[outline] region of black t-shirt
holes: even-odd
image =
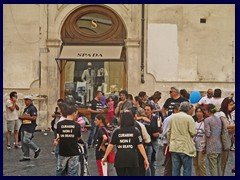
[[[98,130],[97,139],[97,144],[95,153],[96,157],[96,160],[98,160],[102,159],[105,153],[106,152],[101,149],[99,152],[98,150],[100,146],[102,143],[103,135],[104,135],[108,136],[107,135],[104,129],[103,128],[99,128]],[[107,149],[108,143],[108,139],[107,142],[104,144]]]
[[[21,127],[21,131],[26,131],[30,133],[34,133],[36,126],[37,126],[36,121],[36,120],[32,121],[31,120],[31,124],[22,124]],[[36,107],[32,104],[30,105],[24,109],[23,114],[29,114],[31,116],[37,116],[37,111]]]
[[[59,146],[59,155],[68,157],[70,156],[74,156],[79,155],[78,142],[78,138],[81,137],[80,124],[77,123],[72,120],[64,120],[57,123],[57,133],[60,137]]]
[[[94,99],[91,101],[91,103],[89,107],[90,108],[93,110],[99,110],[103,109],[103,107],[101,101],[96,101],[98,100]],[[99,113],[91,113],[91,119],[95,119],[95,116]]]
[[[118,128],[113,131],[113,132],[110,144],[116,145],[117,151],[115,158],[114,166],[117,167],[139,167],[137,149],[137,145],[142,144],[142,138],[141,138],[139,130],[135,127],[133,126],[131,127]]]
[[[158,117],[156,116],[152,116],[151,119],[150,123],[146,122],[142,123],[145,125],[147,131],[151,138],[151,141],[155,141],[158,139],[154,137],[153,138],[153,134],[159,132],[157,124],[157,121]]]
[[[168,116],[170,116],[173,112],[175,103],[176,104],[180,104],[182,102],[187,101],[189,100],[180,96],[178,99],[168,98],[164,104],[163,106],[167,111],[168,109]]]

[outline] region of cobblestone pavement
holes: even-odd
[[[3,140],[3,176],[55,176],[56,172],[56,158],[51,152],[53,149],[53,136],[54,138],[53,132],[49,131],[44,132],[40,131],[41,132],[35,132],[33,140],[36,144],[40,146],[41,150],[39,157],[36,159],[33,158],[34,154],[31,150],[31,161],[19,162],[22,157],[22,153],[21,149],[15,149],[12,144],[12,150],[7,150],[6,145],[6,136],[4,133]],[[97,168],[95,158],[95,152],[93,147],[88,150],[88,161],[90,172],[92,176],[98,176]],[[163,176],[164,167],[162,166],[164,159],[162,152],[162,147],[160,147],[159,154],[157,160],[157,170],[156,174],[159,176]],[[235,174],[231,173],[231,169],[236,166],[235,165],[234,157],[234,153],[235,152],[231,151],[226,171],[226,176],[235,176]],[[116,176],[114,167],[110,164],[110,176]],[[88,131],[82,134],[85,142],[88,136]],[[193,175],[195,175],[194,168],[193,169]],[[207,161],[205,166],[208,167]],[[207,171],[208,176],[210,171]]]

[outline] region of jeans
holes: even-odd
[[[23,155],[24,158],[30,159],[30,149],[32,149],[35,153],[36,149],[37,151],[39,147],[34,143],[33,144],[32,137],[33,139],[33,134],[26,131],[22,131],[24,132],[21,132],[22,138],[21,136],[22,142],[22,150],[24,154]]]
[[[92,144],[96,144],[97,138],[97,132],[96,134],[97,128],[94,122],[94,119],[95,118],[91,119],[91,129],[88,139],[88,146],[90,146]]]
[[[172,164],[172,176],[179,176],[181,175],[180,171],[182,166],[183,166],[183,176],[191,176],[192,174],[192,157],[189,156],[183,153],[171,152]]]
[[[156,151],[155,157],[157,160],[159,148],[159,142],[157,139],[156,141],[152,141],[151,144],[152,142],[152,146],[151,147],[151,145],[148,145],[146,151],[149,163],[149,167],[146,171],[146,174],[144,175],[149,176],[155,176],[156,174],[157,161],[153,161],[151,160],[153,151],[153,148],[154,148],[155,152]]]
[[[66,176],[64,175],[72,176],[76,176],[78,175],[79,163],[79,155],[75,156],[65,157],[67,156],[60,156],[59,154],[57,162],[57,166],[56,175],[59,176]]]

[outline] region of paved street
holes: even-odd
[[[17,149],[13,148],[13,146],[11,150],[6,150],[6,136],[4,133],[3,144],[3,176],[55,176],[56,166],[56,158],[51,152],[53,149],[53,133],[49,131],[43,132],[35,132],[33,141],[40,146],[41,150],[40,156],[36,159],[33,158],[34,154],[35,153],[31,152],[31,161],[23,162],[18,162],[22,157],[22,153],[21,149]],[[92,176],[98,176],[97,168],[95,160],[94,148],[90,148],[88,152],[88,157],[89,155],[88,161],[90,172]],[[162,153],[162,146],[160,149],[157,161],[157,176],[163,176],[163,172],[164,168],[162,165],[164,160]],[[226,176],[235,176],[235,174],[231,173],[231,169],[234,167],[233,154],[232,150],[230,156],[227,166],[226,172]],[[116,175],[114,167],[110,166],[110,174],[112,177]],[[88,136],[88,131],[82,134],[85,142]],[[193,176],[195,173],[193,170]],[[209,172],[208,173],[209,176]]]

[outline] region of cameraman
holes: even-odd
[[[59,106],[57,106],[55,109],[54,113],[52,115],[53,119],[54,118],[51,122],[51,128],[54,133],[54,139],[56,139],[57,135],[56,130],[57,132],[57,123],[60,119],[62,115],[61,114]],[[58,103],[62,103],[65,101],[62,99],[58,99],[57,101],[57,105],[58,105],[60,104]]]

